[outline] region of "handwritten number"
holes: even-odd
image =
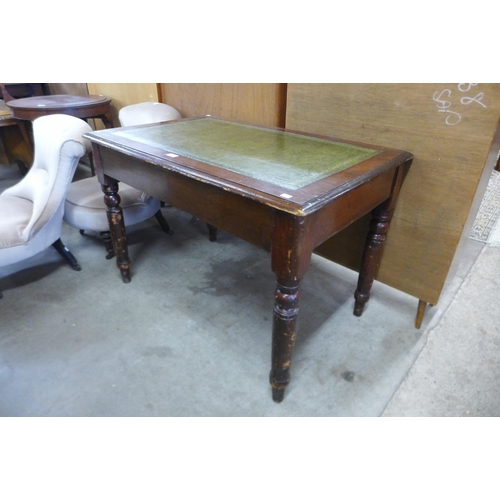
[[[481,102],[484,96],[484,93],[479,93],[478,95],[472,98],[470,97],[462,97],[461,99],[461,103],[465,105],[468,105],[472,103],[472,102],[476,102],[485,108],[486,108],[486,105],[482,102]]]
[[[451,95],[451,90],[447,89],[446,89],[440,92],[439,94],[439,91],[435,92],[433,96],[433,100],[439,103],[437,108],[440,108],[440,112],[445,110],[451,106],[451,102],[449,101],[443,100],[443,94],[447,93],[448,94],[444,97],[450,97]]]
[[[461,83],[458,85],[458,89],[462,92],[468,92],[471,88],[472,87],[477,86],[477,83]]]
[[[448,113],[445,122],[449,125],[454,125],[458,124],[461,120],[461,115],[447,108],[451,107],[451,101],[445,100],[445,98],[450,98],[451,94],[451,89],[445,89],[440,92],[438,91],[434,93],[433,98],[434,101],[437,102],[438,111],[441,112]]]
[[[447,111],[448,115],[446,118],[445,122],[449,125],[454,125],[458,124],[461,120],[461,116],[459,113],[449,110],[450,111]]]
[[[452,103],[450,99],[453,92],[449,89],[445,89],[441,91],[436,91],[433,95],[433,99],[436,103],[439,112],[446,113],[445,123],[448,125],[457,125],[461,120],[461,115],[457,112],[451,110]],[[474,97],[464,96],[460,99],[461,105],[468,105],[475,102],[485,108],[487,107],[482,101],[484,97],[484,93],[480,92]],[[474,87],[478,85],[477,83],[460,83],[458,86],[458,90],[463,93],[468,92]]]

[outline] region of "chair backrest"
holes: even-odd
[[[180,112],[171,106],[163,103],[153,102],[145,102],[122,107],[119,112],[119,119],[121,126],[131,126],[169,121],[182,118]]]
[[[82,137],[84,133],[92,131],[91,127],[83,120],[69,115],[56,114],[41,117],[33,121],[33,132],[35,148],[35,153],[33,165],[26,175],[20,182],[4,191],[1,195],[15,196],[27,199],[33,202],[33,211],[31,219],[22,234],[23,240],[28,241],[62,206],[80,158],[90,151],[90,142]]]

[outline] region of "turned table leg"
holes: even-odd
[[[275,402],[282,402],[285,390],[290,381],[290,370],[292,355],[296,334],[297,319],[299,310],[300,281],[293,282],[288,284],[281,284],[278,279],[276,284],[272,341],[272,367],[270,375],[270,381],[272,388],[272,397]]]
[[[118,193],[118,182],[109,182],[109,179],[107,184],[102,184],[102,190],[104,194],[104,200],[106,207],[111,236],[116,257],[116,261],[121,273],[122,279],[125,284],[131,282],[130,271],[130,261],[128,253],[126,234],[122,210],[120,206],[120,197]]]
[[[361,316],[365,305],[370,297],[370,292],[377,273],[390,224],[405,175],[411,163],[411,159],[396,169],[391,195],[388,199],[373,210],[371,223],[365,246],[359,275],[357,288],[354,294],[355,298],[354,315]]]
[[[372,286],[377,272],[390,223],[393,213],[392,209],[387,210],[385,206],[387,204],[382,204],[373,211],[373,216],[364,250],[357,288],[354,295],[355,299],[354,315],[361,316],[365,305],[369,299]]]
[[[310,265],[313,245],[312,239],[308,237],[307,225],[305,219],[284,213],[277,212],[274,217],[271,257],[272,268],[276,278],[275,298],[273,315],[272,352],[270,379],[273,401],[278,402],[283,401],[285,390],[290,381],[290,372],[292,356],[296,336],[299,307],[300,290],[302,279]]]

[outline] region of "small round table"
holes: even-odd
[[[19,120],[25,120],[32,121],[42,116],[53,114],[65,114],[74,116],[85,120],[93,118],[101,119],[106,128],[113,128],[113,119],[111,111],[111,98],[100,95],[86,95],[82,96],[76,95],[65,94],[61,95],[51,95],[30,97],[11,100],[5,104],[10,108],[13,117]],[[93,175],[95,175],[92,153],[89,154],[90,167]]]
[[[10,101],[6,104],[10,109],[14,118],[32,121],[41,116],[60,113],[74,116],[82,119],[97,118],[101,119],[106,128],[113,128],[113,120],[111,112],[111,98],[100,95],[89,95],[81,96],[80,95],[55,95],[39,96],[16,99]]]

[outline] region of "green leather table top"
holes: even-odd
[[[208,118],[200,120],[189,120],[165,123],[131,130],[123,129],[115,129],[114,134],[170,153],[189,158],[289,189],[298,189],[355,165],[380,153],[378,150],[286,132],[214,119]]]

